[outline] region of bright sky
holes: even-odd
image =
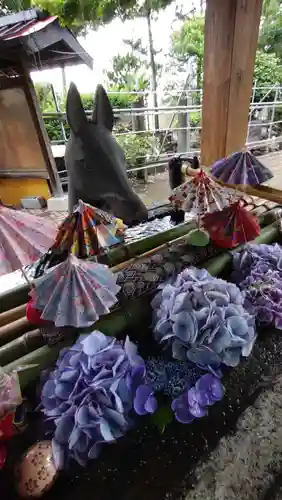
[[[107,26],[94,31],[89,32],[85,38],[79,38],[80,43],[84,48],[93,58],[93,72],[84,65],[66,68],[66,73],[67,83],[74,81],[81,93],[93,92],[98,83],[104,83],[103,71],[111,67],[111,60],[114,55],[125,53],[128,49],[123,43],[123,39],[136,39],[140,38],[144,40],[144,45],[147,44],[147,29],[145,20],[140,19],[123,23],[117,19]],[[157,20],[153,22],[153,36],[155,49],[158,50],[162,49],[162,53],[158,57],[159,62],[164,58],[169,49],[170,36],[173,24],[173,29],[177,29],[177,24],[173,22],[176,4],[181,6],[182,2],[176,1],[158,16]],[[48,82],[53,83],[57,91],[62,91],[62,78],[61,69],[55,70],[47,70],[40,72],[33,72],[32,77],[35,83],[44,82]],[[186,12],[189,12],[194,6],[199,4],[199,0],[186,0],[185,5]]]

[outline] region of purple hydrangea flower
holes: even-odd
[[[234,253],[233,263],[235,270],[232,277],[245,294],[245,308],[256,317],[257,324],[267,325],[267,324],[275,326],[275,328],[282,329],[282,250],[280,246],[276,244],[274,245],[248,245],[245,251]]]
[[[237,366],[241,355],[249,356],[256,338],[255,325],[255,320],[244,308],[244,295],[237,286],[220,279],[213,277],[205,270],[199,270],[195,268],[189,268],[182,272],[174,282],[163,287],[152,301],[152,305],[154,312],[154,332],[156,340],[162,344],[171,346],[173,358],[184,361],[188,360],[204,367],[212,365],[218,366],[223,363],[229,366]]]
[[[200,418],[208,414],[208,406],[210,406],[224,397],[224,388],[220,380],[220,378],[212,374],[208,373],[201,376],[197,381],[195,385],[189,388],[178,397],[172,401],[171,407],[177,420],[181,423],[191,423],[196,418]]]
[[[282,272],[282,247],[276,243],[274,245],[260,244],[261,245],[249,244],[244,246],[243,250],[233,253],[233,272],[231,277],[234,282],[238,284],[248,277],[250,269],[255,267],[259,264],[262,272],[266,271],[270,269]]]
[[[151,414],[155,412],[157,408],[157,401],[152,390],[149,386],[145,385],[140,385],[137,389],[135,394],[134,403],[134,409],[137,414],[141,416],[148,414]]]
[[[136,346],[127,338],[124,344],[114,338],[108,337],[99,331],[95,331],[89,335],[82,335],[72,347],[61,351],[55,370],[43,387],[41,397],[44,412],[47,417],[54,422],[55,430],[53,441],[54,456],[58,467],[62,467],[67,457],[74,457],[82,466],[90,459],[98,456],[101,443],[111,443],[123,435],[132,426],[131,413],[137,387],[133,382],[133,375],[136,381],[139,373],[139,382],[143,382],[144,370],[144,362],[137,352]],[[151,408],[149,403],[145,401],[144,406]]]

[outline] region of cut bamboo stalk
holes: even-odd
[[[26,333],[23,335],[11,341],[0,347],[0,366],[5,365],[31,352],[44,345],[45,343],[39,329],[37,329]]]
[[[125,260],[129,260],[137,255],[145,253],[153,249],[162,245],[167,242],[175,239],[187,234],[187,232],[196,227],[196,221],[190,221],[174,227],[166,231],[138,240],[138,241],[122,245],[119,246],[108,251],[106,255],[107,262],[110,267],[117,265]]]
[[[135,325],[143,323],[146,316],[150,317],[151,311],[150,303],[152,294],[150,293],[127,303],[127,306],[119,309],[99,320],[95,325],[95,329],[99,330],[108,335],[117,336],[121,334],[125,329],[129,330]],[[25,365],[36,365],[27,370],[21,371],[21,382],[22,390],[32,380],[38,376],[41,370],[51,366],[57,357],[61,348],[72,344],[72,339],[68,339],[62,343],[50,348],[46,346],[40,348],[4,366],[4,371],[9,372]],[[218,275],[222,273],[231,262],[233,253],[244,247],[244,244],[234,250],[226,252],[208,261],[201,266],[207,269],[213,275]],[[280,234],[277,224],[273,223],[262,230],[261,235],[252,242],[258,244],[264,243],[269,244],[278,239]],[[88,330],[93,331],[93,327]]]
[[[6,311],[28,302],[29,298],[30,287],[25,283],[8,291],[2,294],[1,293],[0,302],[0,313],[2,313]]]
[[[188,234],[167,242],[161,245],[146,252],[136,256],[126,261],[120,263],[112,267],[111,266],[111,270],[115,273],[118,272],[139,260],[154,255],[165,248],[167,248],[175,244],[179,241],[185,241],[185,238],[188,236],[189,232]]]
[[[27,321],[26,317],[22,317],[10,323],[5,325],[0,328],[0,346],[4,344],[13,340],[23,334],[34,329],[34,325],[33,325]]]
[[[16,320],[25,316],[26,312],[26,304],[23,304],[10,310],[4,312],[0,314],[0,327],[1,327],[10,323]]]
[[[28,384],[28,383],[36,378],[40,375],[41,370],[45,369],[51,366],[57,359],[61,349],[70,346],[72,342],[66,340],[57,345],[50,348],[46,346],[41,347],[32,352],[27,354],[3,367],[4,372],[9,373],[15,370],[17,370],[22,391]]]
[[[1,295],[0,302],[0,312],[9,310],[24,303],[28,301],[29,297],[29,293],[30,289],[26,283],[5,293]],[[157,248],[153,248],[151,254],[146,253],[142,254],[141,249],[136,257],[132,257],[124,262],[118,262],[122,265],[119,267],[114,266],[113,271],[117,272],[127,266],[134,262],[137,256],[141,258],[151,255],[162,249],[164,244]],[[280,208],[278,207],[269,210],[258,216],[260,223],[261,227],[262,227],[272,222],[275,217],[275,211]],[[186,223],[186,227],[187,231],[182,237],[180,236],[168,243],[172,244],[181,239],[183,237],[184,239],[188,231],[187,227],[190,223]],[[114,264],[114,254],[110,254],[119,249],[114,249],[108,252],[109,255],[112,255],[111,259]],[[143,240],[140,240],[139,242],[135,242],[134,245],[140,244]],[[252,211],[254,211],[259,207],[255,207]],[[168,231],[173,231],[176,229],[174,228]],[[145,238],[144,240],[148,240],[150,238]]]
[[[134,328],[136,319],[139,318],[140,311],[142,311],[143,319],[150,316],[150,302],[148,302],[148,295],[145,300],[141,297],[134,300],[129,303],[129,307],[121,307],[103,318],[95,324],[95,329],[99,329],[108,335],[113,335],[117,336],[126,329]],[[232,261],[232,253],[244,247],[244,244],[234,250],[223,253],[219,256],[213,258],[198,267],[207,267],[212,275],[217,275],[223,272]],[[275,222],[272,225],[265,228],[262,233],[254,242],[258,244],[266,242],[269,243],[276,240],[279,233]],[[21,337],[11,342],[7,349],[3,348],[4,356],[9,356],[9,362],[14,360],[18,355],[20,347],[25,340]],[[43,340],[38,331],[39,339],[32,338],[30,343],[25,345],[26,353],[44,344]],[[0,365],[4,363],[1,357],[1,347],[0,350]],[[93,331],[93,325],[84,332]],[[4,358],[6,364],[6,358]]]
[[[162,245],[151,250],[143,254],[134,257],[129,260],[123,262],[111,268],[113,272],[118,272],[141,259],[149,257],[155,254],[165,248],[167,248],[181,241],[185,242],[185,240],[189,235],[189,231],[187,234],[176,239],[163,244]],[[274,219],[281,218],[282,207],[279,215],[278,208],[274,208],[267,212],[262,214],[258,216],[260,223],[260,227],[264,227],[269,224],[273,223]]]

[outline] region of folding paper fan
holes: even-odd
[[[72,214],[68,216],[59,229],[54,248],[58,248],[62,251],[68,250],[73,254],[80,258],[84,258],[101,254],[105,248],[120,244],[123,240],[123,233],[126,227],[121,220],[114,217],[102,211],[87,204],[80,200],[78,205]]]
[[[274,177],[270,170],[261,163],[254,155],[247,151],[235,153],[228,157],[217,161],[211,168],[211,174],[217,179],[228,184],[247,185],[253,186],[261,184]]]
[[[212,241],[220,247],[225,248],[233,248],[240,244],[250,241],[257,237],[260,233],[260,227],[256,217],[245,209],[242,202],[238,201],[220,212],[216,212],[206,215],[203,219],[203,226],[210,235]]]
[[[38,217],[20,210],[14,210],[0,205],[0,275],[6,274],[12,272],[29,264],[36,260],[43,254],[53,245],[57,230],[55,223],[50,221],[43,217]]]
[[[110,309],[117,301],[116,296],[120,288],[116,283],[115,275],[104,265],[79,259],[71,255],[67,260],[50,270],[42,277],[34,281],[34,289],[29,293],[34,300],[33,304],[34,308],[42,312],[41,319],[48,321],[52,321],[56,327],[71,326],[77,328],[81,328],[89,326],[95,323],[101,315],[109,313]]]
[[[228,206],[238,198],[238,194],[234,190],[223,188],[201,170],[196,176],[174,189],[169,199],[173,204],[179,208],[181,207],[184,211],[200,216],[210,212],[221,210],[227,206]]]

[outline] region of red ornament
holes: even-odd
[[[7,448],[5,443],[1,442],[0,443],[0,470],[4,467],[7,457]]]
[[[252,240],[260,234],[260,227],[257,218],[243,207],[242,201],[238,201],[220,211],[221,212],[215,212],[205,215],[203,219],[203,225],[205,229],[209,234],[212,241],[218,246],[224,248],[233,248],[240,244],[242,244]]]
[[[14,427],[14,412],[13,412],[4,416],[0,421],[0,441],[9,439],[10,438],[16,433],[16,431]]]
[[[36,309],[33,304],[34,304],[34,300],[32,299],[27,303],[26,310],[26,317],[28,321],[32,324],[37,325],[49,325],[50,323],[51,322],[41,319],[41,316],[42,312]]]

